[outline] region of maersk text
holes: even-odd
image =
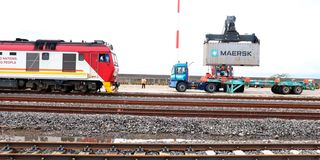
[[[252,56],[251,53],[251,51],[220,51],[220,55],[223,56]]]

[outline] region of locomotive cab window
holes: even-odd
[[[2,55],[2,52],[0,52],[0,55]]]
[[[49,60],[49,53],[42,53],[42,60]]]
[[[10,56],[16,56],[16,52],[10,52]]]
[[[99,62],[110,62],[110,58],[109,54],[99,54]]]
[[[79,54],[78,60],[80,61],[84,61],[84,54]]]

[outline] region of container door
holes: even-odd
[[[27,53],[26,62],[26,71],[40,72],[39,71],[39,53]]]
[[[76,54],[63,54],[63,62],[62,71],[65,72],[76,72]]]

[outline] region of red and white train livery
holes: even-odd
[[[54,91],[52,90],[68,92],[73,91],[90,92],[94,92],[104,87],[107,92],[113,92],[118,86],[117,80],[118,68],[118,64],[116,54],[112,52],[112,45],[109,45],[103,41],[95,41],[91,43],[83,42],[76,43],[74,42],[65,42],[62,40],[45,40],[29,41],[25,39],[20,39],[18,38],[14,41],[0,41],[0,88],[31,89],[41,91]]]

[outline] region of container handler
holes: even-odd
[[[259,55],[260,43],[258,38],[254,34],[250,35],[241,35],[236,31],[235,26],[235,16],[228,16],[225,22],[225,29],[223,34],[207,34],[206,39],[204,43],[204,65],[211,67],[211,73],[208,73],[198,82],[189,81],[188,68],[188,63],[178,63],[173,66],[170,78],[170,82],[169,86],[176,89],[179,92],[184,92],[188,89],[195,89],[204,90],[207,92],[211,93],[222,90],[229,93],[238,92],[244,92],[244,87],[245,81],[240,78],[233,77],[233,66],[259,66]]]

